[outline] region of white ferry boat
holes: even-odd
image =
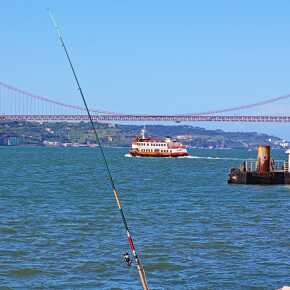
[[[132,142],[132,148],[129,152],[130,156],[149,157],[180,157],[189,155],[185,146],[179,142],[168,137],[164,139],[160,139],[148,137],[145,137],[145,129],[142,129],[140,136],[136,137]]]

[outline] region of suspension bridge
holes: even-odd
[[[79,121],[88,121],[88,117],[83,107],[75,105],[63,103],[46,97],[31,93],[0,81],[0,121],[20,121],[43,122],[68,121],[72,122]],[[105,122],[115,121],[122,122],[139,122],[157,121],[166,122],[270,122],[274,123],[277,122],[281,123],[286,122],[290,122],[290,115],[252,115],[232,114],[235,112],[247,109],[251,109],[287,99],[290,99],[290,94],[284,96],[276,97],[264,100],[263,101],[219,110],[214,110],[205,112],[182,114],[126,114],[99,110],[90,108],[91,115],[94,121]]]

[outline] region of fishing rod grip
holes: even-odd
[[[149,290],[149,288],[146,277],[145,271],[143,267],[144,266],[137,265],[138,271],[139,272],[140,280],[142,284],[144,290]]]

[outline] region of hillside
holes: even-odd
[[[94,144],[94,137],[89,123],[82,122],[80,123],[68,123],[64,122],[46,123],[16,122],[0,122],[0,145],[32,145],[41,146],[45,144],[57,146],[63,144],[71,145],[72,144]],[[186,125],[146,125],[146,133],[151,136],[161,137],[170,136],[179,140],[185,144],[193,147],[204,148],[253,148],[260,144],[270,144],[274,147],[280,147],[281,139],[277,137],[255,132],[227,132],[220,130],[208,130],[203,128]],[[106,145],[115,146],[130,146],[132,138],[138,135],[143,126],[135,125],[117,125],[98,123],[96,125],[102,142]]]

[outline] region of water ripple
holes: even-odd
[[[290,269],[289,252],[290,248],[289,229],[290,217],[289,186],[228,186],[226,180],[229,168],[239,165],[241,159],[255,157],[251,152],[233,150],[192,150],[192,157],[183,159],[125,158],[126,150],[105,148],[120,194],[138,250],[144,264],[151,289],[275,289],[288,283]],[[16,148],[1,148],[0,153],[1,182],[0,190],[0,289],[141,289],[136,266],[128,267],[122,263],[122,254],[128,250],[126,235],[97,150],[70,148]],[[277,159],[285,158],[277,150]]]

